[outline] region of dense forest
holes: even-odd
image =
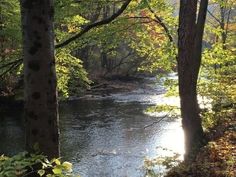
[[[103,98],[115,92],[127,91],[130,83],[138,82],[134,87],[139,88],[139,79],[146,77],[155,77],[159,80],[164,80],[164,85],[166,89],[166,96],[178,96],[180,100],[180,106],[161,105],[153,106],[147,110],[154,112],[168,112],[170,117],[174,109],[181,118],[185,141],[185,149],[184,160],[171,169],[165,175],[170,176],[197,176],[235,176],[236,152],[236,110],[236,9],[236,2],[232,0],[134,0],[23,0],[1,0],[0,6],[0,113],[3,115],[19,107],[24,111],[25,152],[9,157],[4,155],[0,156],[0,177],[29,176],[71,176],[72,163],[60,160],[60,134],[58,102],[66,102],[72,99],[79,99],[86,95],[99,93]],[[145,176],[158,176],[151,168]],[[169,79],[169,74],[177,73],[178,79]],[[157,162],[150,160],[149,164],[153,165]],[[204,109],[198,105],[203,103]],[[174,157],[169,161],[175,161]]]

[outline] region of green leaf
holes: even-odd
[[[53,171],[53,173],[57,175],[62,173],[62,169],[60,168],[55,168],[51,171]]]

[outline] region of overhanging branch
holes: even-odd
[[[132,0],[127,0],[121,7],[118,11],[111,16],[107,18],[97,22],[90,24],[89,24],[82,29],[79,33],[75,35],[70,38],[59,44],[55,45],[55,48],[58,48],[63,47],[67,45],[80,37],[87,32],[96,27],[101,26],[107,24],[111,22],[115,19],[122,14],[127,7],[131,1]]]
[[[173,42],[173,38],[168,28],[161,18],[158,16],[156,14],[149,4],[147,0],[147,2],[148,8],[150,12],[154,15],[155,19],[152,19],[157,23],[163,28],[166,33],[167,37],[168,37],[170,42]]]

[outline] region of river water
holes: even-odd
[[[152,105],[164,103],[171,104],[177,104],[179,99],[173,98],[164,98],[163,94],[165,91],[160,83],[155,83],[155,79],[149,79],[141,85],[138,90],[130,92],[115,94],[105,97],[96,97],[86,98],[64,102],[60,104],[61,151],[61,155],[64,159],[73,163],[75,173],[79,173],[83,177],[144,177],[146,172],[144,165],[144,158],[153,158],[159,156],[167,156],[176,153],[183,155],[184,151],[183,133],[179,119],[174,120],[167,117],[159,122],[154,124],[159,119],[157,114],[152,114],[146,113],[146,108]],[[23,132],[23,127],[21,119],[21,112],[15,112],[1,116],[0,129],[0,153],[11,155],[23,150],[24,139]],[[163,171],[163,167],[159,166],[156,170]]]

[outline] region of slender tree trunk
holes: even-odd
[[[89,69],[89,56],[90,46],[88,45],[83,48],[76,51],[76,57],[82,58],[81,59],[83,62],[83,66],[86,70]]]
[[[107,54],[105,52],[101,52],[101,65],[102,69],[106,68],[107,70],[108,64]]]
[[[227,35],[226,37],[225,22],[226,8],[221,6],[220,4],[220,27],[222,31],[221,34],[221,39],[222,37],[221,41],[222,39],[223,49],[226,49],[226,46],[225,46]]]
[[[181,109],[182,123],[185,134],[185,160],[193,157],[195,153],[203,144],[204,140],[203,138],[204,136],[199,113],[199,107],[197,99],[197,82],[199,70],[201,62],[202,39],[207,7],[208,1],[204,0],[201,1],[199,10],[198,19],[197,18],[197,0],[180,0],[180,6],[178,40],[178,66],[179,86],[179,90],[181,105]]]
[[[24,66],[24,79],[25,109],[26,142],[26,146],[27,150],[32,151],[34,146],[37,144],[41,152],[42,152],[50,158],[59,156],[59,140],[58,117],[58,109],[56,85],[55,63],[54,52],[54,43],[53,20],[54,9],[52,0],[21,0],[22,20],[23,42]]]
[[[108,72],[108,66],[109,68],[108,63],[108,59],[106,51],[102,51],[101,54],[101,65],[102,69],[106,69]],[[108,5],[104,7],[103,10],[103,19],[105,19],[109,16],[110,10],[110,9],[109,5]],[[106,43],[106,41],[104,44],[105,47]]]

